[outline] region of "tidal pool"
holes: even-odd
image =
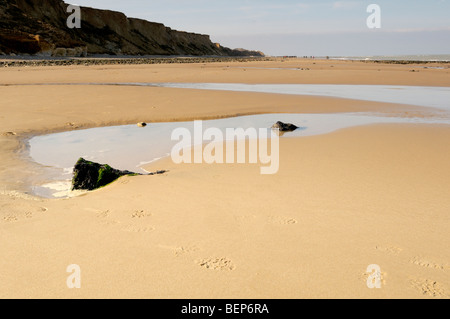
[[[47,86],[57,85],[104,86],[136,86],[205,90],[211,90],[245,92],[266,93],[296,95],[320,96],[369,101],[388,103],[393,103],[434,108],[446,111],[450,111],[450,87],[416,86],[384,85],[364,85],[310,84],[253,84],[231,83],[164,83],[142,82],[135,82],[119,83],[115,82],[113,83],[40,83],[18,84],[2,84],[1,86],[34,86],[38,85]]]
[[[50,198],[69,196],[73,166],[80,157],[100,163],[106,163],[116,168],[144,173],[142,166],[162,158],[169,156],[172,149],[179,141],[171,139],[172,132],[177,128],[185,128],[193,132],[194,122],[151,123],[146,127],[142,128],[135,125],[128,125],[96,128],[37,136],[29,140],[29,155],[33,161],[41,165],[42,169],[32,186],[33,193],[39,196]],[[384,117],[363,113],[341,113],[337,114],[269,114],[245,116],[214,120],[203,121],[203,130],[214,127],[219,129],[225,134],[226,128],[270,128],[275,122],[280,121],[292,123],[300,127],[295,132],[284,134],[282,138],[309,136],[329,133],[341,129],[356,126],[383,123],[450,124],[450,119],[404,118]]]
[[[137,85],[206,90],[215,90],[266,93],[297,95],[308,95],[332,97],[390,103],[395,103],[435,108],[450,111],[450,87],[403,86],[393,85],[348,85],[306,84],[247,84],[225,83],[161,83],[157,84],[153,83],[124,83],[123,85]]]
[[[215,120],[203,121],[203,130],[214,126],[224,132],[226,128],[270,128],[275,122],[280,121],[292,123],[300,127],[297,131],[284,135],[283,138],[326,134],[340,129],[354,126],[383,123],[450,124],[450,87],[441,87],[374,85],[337,85],[315,84],[249,84],[227,83],[48,83],[46,84],[26,84],[31,85],[102,85],[161,87],[183,89],[237,91],[281,94],[322,96],[389,103],[395,103],[434,108],[436,117],[430,118],[406,118],[384,117],[369,113],[311,114],[272,114],[245,116]],[[32,186],[33,193],[45,197],[65,197],[69,195],[73,166],[80,157],[102,163],[107,163],[116,168],[139,172],[143,172],[141,167],[145,164],[168,156],[172,148],[178,141],[171,141],[171,132],[180,127],[193,131],[193,122],[176,122],[172,123],[150,123],[145,129],[132,125],[105,127],[32,137],[29,141],[29,155],[34,162],[39,164],[41,168]]]

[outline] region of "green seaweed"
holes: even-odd
[[[115,171],[112,167],[107,164],[104,164],[99,168],[98,173],[97,185],[96,188],[101,188],[106,186],[110,184],[116,180],[120,177],[117,173],[115,175],[114,171]]]
[[[118,179],[122,176],[138,176],[143,174],[141,174],[128,171],[123,171],[115,169],[107,164],[101,164],[89,161],[87,161],[82,158],[80,158],[77,162],[74,168],[74,174],[72,182],[72,190],[93,190],[104,187],[110,184]],[[159,172],[147,174],[149,175],[162,174],[166,171],[157,171]]]
[[[109,165],[105,164],[104,166],[100,167],[99,171],[98,172],[98,176],[97,183],[98,187],[100,187],[102,183],[102,181],[107,175],[111,173],[112,169]]]

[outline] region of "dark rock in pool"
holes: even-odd
[[[271,127],[273,128],[271,129],[277,129],[281,132],[290,132],[294,131],[299,128],[298,127],[292,124],[288,123],[284,123],[280,121],[279,121]]]
[[[72,181],[72,190],[94,190],[105,186],[113,182],[119,178],[126,175],[131,176],[143,175],[134,172],[117,170],[106,164],[101,164],[93,162],[88,161],[82,158],[80,158],[77,162],[74,168],[74,175]],[[157,171],[159,172],[147,174],[151,175],[162,174],[167,171]]]

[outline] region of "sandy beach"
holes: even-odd
[[[92,86],[85,83],[237,83],[260,84],[352,84],[450,87],[449,64],[406,65],[307,59],[276,59],[272,61],[236,63],[34,67],[0,68],[0,256],[0,298],[414,298],[450,298],[450,163],[450,125],[385,124],[355,127],[317,136],[280,139],[280,171],[274,175],[259,175],[259,166],[243,164],[174,164],[169,157],[146,166],[148,171],[169,170],[165,175],[123,177],[109,186],[74,198],[46,199],[33,196],[27,188],[33,165],[27,157],[27,138],[36,135],[114,125],[223,118],[240,115],[274,113],[332,113],[367,112],[399,117],[433,117],[433,108],[327,97],[130,86]],[[81,266],[82,289],[68,289],[66,269],[71,263]],[[377,264],[381,267],[382,289],[367,288],[367,266]]]

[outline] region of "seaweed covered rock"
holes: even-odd
[[[280,121],[279,121],[271,127],[273,128],[271,129],[277,129],[281,132],[290,132],[294,131],[299,128],[295,125],[288,123],[284,123]]]
[[[93,162],[88,161],[82,158],[80,158],[77,162],[74,168],[74,174],[72,182],[72,190],[94,190],[100,188],[109,184],[116,180],[122,176],[129,175],[133,176],[142,174],[135,173],[128,171],[123,171],[115,169],[110,166],[106,164],[101,164]]]

